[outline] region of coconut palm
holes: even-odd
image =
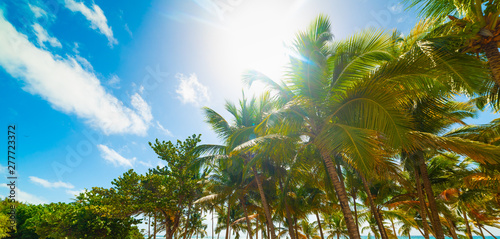
[[[313,224],[314,223],[310,223],[305,219],[304,219],[299,222],[300,233],[302,235],[299,237],[307,239],[317,239],[321,238],[318,233],[316,229]]]
[[[360,237],[349,206],[349,202],[345,188],[336,169],[336,165],[333,158],[341,155],[346,158],[348,163],[361,172],[368,172],[375,165],[387,157],[381,157],[381,149],[383,144],[393,148],[398,147],[405,143],[411,126],[408,114],[400,110],[409,105],[408,94],[419,95],[437,78],[442,78],[447,84],[453,82],[453,87],[442,87],[459,89],[470,88],[478,72],[483,70],[481,65],[432,45],[422,43],[410,48],[408,52],[395,57],[393,35],[370,31],[360,33],[344,41],[331,43],[330,25],[326,17],[320,16],[307,31],[299,33],[294,45],[294,53],[291,58],[290,70],[284,83],[277,83],[257,72],[249,72],[245,77],[245,81],[250,84],[257,80],[266,83],[276,94],[277,102],[282,103],[278,111],[265,119],[259,129],[280,120],[280,135],[304,135],[308,143],[314,145],[320,154],[339,200],[351,239]],[[425,138],[424,134],[416,134],[411,137]],[[464,66],[461,62],[468,62]]]
[[[243,163],[242,167],[252,172],[258,187],[258,190],[266,219],[266,221],[270,229],[270,234],[272,239],[276,238],[274,227],[272,220],[271,210],[262,185],[262,176],[257,170],[256,160],[254,156],[249,153],[237,150],[241,144],[247,142],[253,138],[257,137],[256,126],[260,124],[267,112],[271,110],[273,106],[270,102],[268,94],[263,94],[259,99],[255,98],[248,100],[245,97],[240,101],[239,108],[235,105],[228,102],[226,104],[226,109],[234,118],[234,123],[231,124],[219,114],[210,108],[205,107],[206,120],[223,141],[226,145],[202,145],[197,148],[198,151],[209,154],[208,158],[221,158],[227,160],[238,158],[242,159]]]
[[[348,232],[346,229],[345,221],[343,215],[338,211],[335,212],[327,215],[322,215],[325,219],[325,231],[329,234],[328,239],[333,239],[335,238],[340,239],[340,237],[345,237],[349,236]]]

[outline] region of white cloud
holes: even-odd
[[[58,39],[54,37],[49,36],[48,32],[40,25],[37,23],[36,22],[33,26],[33,28],[37,37],[38,42],[41,47],[45,47],[44,42],[48,42],[52,47],[56,47],[61,48],[62,46]]]
[[[195,105],[199,105],[201,103],[206,102],[210,100],[208,87],[205,86],[198,81],[196,74],[192,74],[188,77],[182,74],[176,74],[176,78],[180,80],[180,83],[175,92],[179,95],[179,99],[184,103],[191,103]]]
[[[48,201],[41,197],[36,196],[23,191],[20,189],[16,188],[16,200],[22,202],[33,204],[44,204],[48,203]],[[0,187],[7,189],[7,191],[11,190],[10,189],[7,185],[3,183],[4,184],[0,184]],[[9,196],[9,192],[5,193]]]
[[[34,6],[30,4],[28,4],[35,17],[38,18],[45,16],[47,16],[47,15],[46,11],[41,8],[37,6]]]
[[[153,118],[151,111],[151,107],[145,101],[138,93],[135,93],[131,98],[131,103],[132,105],[137,111],[145,121],[150,122]]]
[[[156,123],[157,123],[157,128],[166,135],[169,136],[173,136],[173,134],[167,129],[163,127],[164,126],[160,124],[158,120]]]
[[[47,180],[43,179],[33,176],[29,176],[29,178],[32,182],[40,185],[46,188],[62,188],[73,189],[74,187],[72,184],[60,181],[56,182],[50,182]]]
[[[65,0],[65,7],[74,12],[79,12],[84,15],[87,20],[90,21],[92,29],[98,29],[100,33],[106,36],[108,40],[110,45],[118,44],[118,41],[113,37],[113,33],[111,27],[109,27],[107,23],[107,19],[102,10],[99,6],[94,3],[92,5],[92,10],[88,7],[82,2],[77,2],[73,0]]]
[[[117,166],[124,166],[133,167],[133,162],[137,159],[135,158],[129,159],[125,158],[114,150],[104,145],[101,144],[97,145],[97,146],[101,153],[101,157],[110,162],[114,165]]]
[[[393,5],[389,7],[388,6],[389,10],[390,10],[394,13],[398,13],[397,14],[402,12],[403,10],[403,4],[399,3]]]
[[[107,82],[107,84],[114,88],[118,88],[119,90],[120,86],[120,79],[117,75],[113,74]]]
[[[66,193],[72,196],[76,196],[75,197],[79,195],[81,193],[85,193],[85,192],[84,188],[83,190],[66,190]]]
[[[85,70],[86,71],[90,72],[94,72],[94,70],[92,64],[85,58],[78,55],[77,56],[76,54],[75,59]]]
[[[57,56],[46,50],[38,48],[31,43],[26,36],[18,32],[4,17],[0,9],[0,65],[13,77],[25,81],[24,90],[36,95],[39,95],[50,103],[52,107],[65,113],[74,113],[79,117],[85,119],[87,123],[94,127],[101,129],[105,134],[124,133],[131,133],[145,136],[151,119],[150,115],[144,115],[143,111],[137,112],[133,109],[124,106],[122,102],[106,91],[94,73],[84,69],[77,60],[69,56],[65,58]],[[141,115],[148,117],[144,119]],[[141,109],[146,107],[143,104]]]
[[[125,31],[131,36],[129,37],[133,37],[133,34],[130,29],[128,25],[126,23],[124,26]]]

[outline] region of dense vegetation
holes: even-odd
[[[19,203],[15,203],[16,209],[17,228],[14,233],[7,227],[11,225],[7,220],[1,221],[0,228],[0,238],[24,238],[28,239],[47,238],[66,238],[70,239],[85,238],[91,238],[142,239],[143,237],[135,225],[140,221],[130,217],[118,218],[114,218],[96,213],[89,207],[78,201],[73,203],[54,203],[42,205],[34,205]],[[0,201],[0,218],[9,215],[11,203],[7,199]]]
[[[205,108],[206,121],[220,138],[222,145],[200,145],[200,135],[194,135],[183,141],[150,143],[151,147],[166,164],[141,175],[131,170],[112,182],[112,188],[94,188],[80,195],[73,204],[19,205],[19,233],[37,233],[41,238],[79,235],[129,235],[137,215],[152,218],[153,234],[164,232],[167,238],[187,238],[206,235],[206,226],[211,226],[217,237],[241,236],[274,238],[360,238],[360,232],[384,239],[410,235],[412,228],[426,238],[472,238],[473,234],[484,236],[491,234],[486,226],[500,228],[500,119],[484,125],[466,125],[465,120],[476,115],[479,109],[500,109],[500,54],[497,47],[499,9],[497,1],[421,1],[408,1],[410,6],[420,7],[424,17],[433,17],[419,22],[410,33],[404,36],[397,32],[366,30],[343,40],[333,41],[328,18],[320,15],[308,29],[297,34],[289,67],[282,81],[273,81],[261,73],[253,71],[246,72],[242,80],[250,86],[257,81],[267,85],[267,91],[256,97],[242,97],[238,104],[228,102],[224,107],[233,118],[227,119],[213,109]],[[218,218],[212,225],[203,225],[203,212],[210,212]],[[468,97],[466,102],[455,101],[457,95]]]

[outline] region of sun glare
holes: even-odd
[[[257,5],[243,7],[232,12],[223,22],[226,28],[221,35],[216,37],[217,41],[215,45],[219,53],[223,54],[223,59],[229,59],[228,65],[229,69],[239,75],[246,70],[252,69],[263,73],[270,77],[276,81],[280,79],[288,61],[287,50],[287,46],[292,40],[297,29],[291,25],[289,21],[295,11],[290,6],[274,3],[268,3],[265,9]],[[263,85],[257,84],[250,89],[250,93],[257,93],[261,91]]]

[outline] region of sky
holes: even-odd
[[[150,1],[58,0],[0,0],[0,107],[1,111],[0,126],[16,125],[16,151],[17,195],[20,200],[31,203],[69,202],[82,190],[94,187],[111,187],[111,181],[130,169],[143,173],[152,167],[162,164],[148,144],[156,139],[165,141],[183,139],[193,134],[202,134],[202,143],[219,143],[218,139],[204,121],[202,107],[210,107],[227,117],[223,107],[226,100],[237,101],[243,93],[252,94],[260,90],[258,85],[252,89],[245,89],[240,79],[243,72],[249,69],[261,71],[276,80],[280,80],[288,58],[287,52],[296,32],[306,28],[314,18],[321,14],[329,15],[335,39],[342,39],[362,29],[370,28],[397,29],[405,34],[417,21],[415,12],[405,10],[398,0],[251,0],[154,0]],[[6,160],[0,162],[0,176],[7,177]],[[487,122],[495,116],[484,114],[476,122]],[[3,183],[0,187],[0,197],[9,194]],[[2,145],[7,145],[6,136],[2,138]]]

